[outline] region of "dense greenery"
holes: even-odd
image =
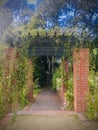
[[[1,44],[16,48],[17,46],[16,53],[18,54],[17,58],[13,60],[7,59],[0,47],[0,119],[8,112],[5,110],[11,111],[15,111],[19,108],[24,106],[28,102],[27,98],[27,94],[29,90],[27,88],[27,78],[28,72],[34,72],[34,77],[30,77],[30,79],[34,79],[36,85],[40,86],[46,78],[48,72],[45,68],[47,65],[46,60],[44,60],[40,57],[36,57],[40,54],[44,47],[49,47],[51,48],[46,52],[48,57],[48,51],[50,51],[52,56],[54,56],[54,51],[57,58],[59,53],[59,57],[68,58],[69,61],[71,61],[72,52],[74,47],[81,48],[90,48],[90,70],[92,73],[90,74],[89,81],[90,92],[88,96],[87,116],[91,119],[98,119],[98,107],[97,103],[98,99],[98,79],[97,81],[98,73],[98,16],[97,18],[98,12],[98,0],[56,0],[58,1],[50,0],[44,0],[36,9],[33,16],[28,23],[23,21],[27,16],[31,17],[32,13],[29,12],[29,8],[25,9],[25,3],[27,6],[27,0],[21,0],[19,4],[16,0],[13,1],[9,0],[10,2],[9,7],[8,5],[9,11],[4,8],[0,8],[0,18],[1,16],[0,25],[0,35],[3,35],[0,39],[0,46],[5,49],[6,47]],[[65,94],[67,101],[67,108],[73,108],[73,86],[72,67],[67,82],[66,80],[66,74],[64,70],[64,65],[63,67],[62,62],[59,67],[54,70],[52,79],[53,83],[53,89],[59,90],[63,82],[66,88],[66,92]],[[17,13],[16,18],[18,15],[19,19],[15,21],[18,23],[11,24],[9,27],[7,26],[11,23],[12,19],[12,12]],[[28,61],[32,57],[34,63],[34,67],[31,71],[29,70],[30,66]],[[34,90],[35,94],[40,92],[38,88]],[[0,7],[3,5],[6,0],[0,2]],[[51,51],[54,47],[55,48],[52,53]],[[7,27],[8,29],[4,32],[3,32]],[[31,87],[32,89],[32,82]],[[29,53],[29,58],[28,56]]]
[[[53,74],[52,81],[52,86],[53,84],[52,89],[54,90],[58,90],[62,87],[62,83],[61,72],[61,68],[59,67],[60,68],[56,68]]]
[[[82,36],[82,41],[87,42],[87,39],[90,38],[95,39],[93,38],[98,37],[98,16],[97,18],[98,10],[98,1],[96,0],[56,0],[58,1],[50,0],[36,0],[29,2],[26,0],[20,0],[20,2],[17,1],[19,0],[3,0],[5,1],[0,1],[1,6],[4,5],[6,13],[2,13],[2,8],[0,12],[1,16],[3,16],[1,20],[1,22],[4,21],[4,27],[3,30],[10,24],[9,19],[11,22],[12,18],[11,18],[14,14],[15,25],[21,25],[24,23],[26,24],[30,19],[32,15],[35,18],[33,19],[38,19],[40,20],[35,20],[38,26],[37,25],[38,29],[40,27],[45,29],[48,28],[53,28],[56,26],[58,26],[62,28],[63,32],[65,32],[67,28],[68,29],[73,30],[69,33],[73,36],[75,36],[75,32],[76,33]],[[43,21],[44,21],[44,25],[40,22]],[[8,14],[6,15],[2,15],[3,14]],[[10,10],[8,11],[6,11],[8,9]],[[2,28],[3,26],[1,26],[1,30]],[[6,2],[6,4],[4,4],[4,3]],[[6,21],[7,24],[5,24]],[[84,34],[85,32],[86,34],[86,35]],[[30,3],[32,4],[27,4]],[[35,9],[36,6],[36,11]],[[34,12],[31,11],[33,10]],[[6,20],[4,19],[7,18]]]
[[[73,109],[74,105],[73,107],[74,99],[74,91],[73,87],[74,89],[73,82],[72,67],[70,64],[68,77],[66,77],[66,73],[64,69],[65,65],[64,67],[63,61],[58,68],[56,68],[53,74],[52,83],[53,86],[52,89],[55,90],[59,91],[61,87],[64,87],[65,92],[66,106],[65,105],[66,108],[65,109],[69,110],[73,110]]]
[[[73,77],[72,73],[70,73],[66,84],[66,90],[65,95],[67,102],[66,109],[69,110],[73,110],[74,108],[74,90]]]
[[[98,72],[98,48],[90,48],[90,70],[93,70],[94,72]]]
[[[0,55],[0,119],[6,114],[9,112],[15,112],[19,109],[24,107],[28,102],[28,98],[27,97],[29,90],[29,88],[34,87],[27,84],[29,78],[31,79],[32,77],[28,77],[31,75],[28,76],[28,70],[30,69],[30,65],[28,60],[21,49],[19,50],[20,49],[11,48],[12,49],[7,49],[3,54],[3,55],[4,56]],[[9,58],[9,54],[10,52],[6,54],[6,51],[8,50],[12,52],[12,55],[11,53]],[[32,74],[32,70],[30,70],[31,72]],[[12,50],[14,49],[14,51]],[[32,83],[31,84],[32,86]]]
[[[87,115],[89,119],[91,119],[98,120],[98,103],[97,105],[98,99],[98,57],[97,59],[98,55],[98,48],[92,48],[94,47],[90,48],[90,71],[88,80],[89,84],[89,87],[90,91],[87,96],[88,103],[87,104]]]
[[[41,88],[34,88],[34,98],[35,98],[39,95],[42,90]]]
[[[88,96],[87,112],[87,115],[89,119],[93,119],[98,120],[98,102],[97,104],[98,100],[98,73],[96,73],[92,71],[90,73],[89,80],[89,84],[90,92]]]

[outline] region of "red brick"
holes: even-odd
[[[86,103],[87,105],[86,98],[86,94],[89,90],[88,88],[88,84],[89,68],[89,49],[81,49],[77,51],[76,48],[73,53],[74,61],[73,67],[74,71],[74,110],[77,112],[82,112],[86,111]]]

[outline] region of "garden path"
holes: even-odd
[[[36,103],[33,103],[29,109],[29,110],[36,111],[55,111],[60,110],[60,104],[61,106],[60,101],[60,100],[56,92],[55,92],[48,88],[49,89],[46,89],[42,92],[41,93],[37,98],[35,102]]]
[[[72,112],[73,113],[68,112],[60,111],[60,101],[56,93],[51,91],[50,89],[46,89],[39,95],[35,103],[30,106],[28,110],[23,110],[18,112],[16,117],[15,122],[7,121],[7,122],[1,130],[97,130],[98,128],[98,122],[91,121],[85,120],[82,121],[77,114]],[[9,116],[11,116],[10,114]]]

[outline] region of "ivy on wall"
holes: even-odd
[[[32,65],[30,63],[28,58],[22,53],[21,49],[17,51],[17,48],[10,48],[6,49],[3,55],[4,56],[0,56],[0,119],[6,114],[9,112],[15,112],[21,108],[23,108],[28,102],[28,98],[29,90],[33,90],[32,73],[33,75]],[[31,95],[33,95],[33,91],[30,92],[32,92]]]

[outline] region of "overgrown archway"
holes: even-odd
[[[40,57],[38,61],[37,61],[40,67],[38,68],[41,68],[41,65],[45,67],[42,67],[44,72],[43,76],[40,76],[42,77],[40,79],[45,81],[44,83],[46,82],[45,80],[50,78],[50,80],[52,76],[51,74],[53,72],[53,68],[54,64],[52,61],[52,59],[56,57],[57,59],[61,59],[61,63],[60,63],[62,67],[60,68],[61,70],[60,74],[61,73],[62,73],[59,77],[58,79],[62,80],[60,82],[59,89],[60,87],[62,88],[61,91],[62,94],[60,94],[61,99],[64,105],[65,91],[65,89],[68,97],[67,101],[68,100],[74,102],[75,97],[74,90],[75,81],[73,78],[72,74],[70,79],[72,80],[68,81],[68,68],[71,64],[71,74],[72,72],[73,74],[73,64],[74,60],[73,55],[73,47],[74,45],[78,46],[78,44],[74,43],[78,40],[74,37],[65,35],[66,34],[59,34],[58,36],[58,33],[54,31],[54,33],[51,31],[49,31],[53,33],[53,35],[47,35],[49,34],[45,32],[45,29],[43,33],[39,32],[44,30],[40,30],[38,33],[38,30],[35,30],[36,33],[33,35],[29,32],[30,33],[26,34],[27,37],[24,45],[28,45],[27,46],[28,53],[31,58]],[[51,85],[51,79],[48,83],[48,84],[50,83]],[[66,64],[62,61],[64,61],[68,64]],[[77,49],[78,51],[80,50],[78,49]],[[41,79],[43,77],[45,78]],[[66,61],[67,58],[67,63]],[[73,39],[73,43],[72,41]],[[43,63],[41,63],[42,61]],[[44,63],[44,65],[42,64]],[[53,67],[52,65],[53,63]],[[65,71],[65,75],[64,73]],[[70,88],[71,86],[71,90]]]

